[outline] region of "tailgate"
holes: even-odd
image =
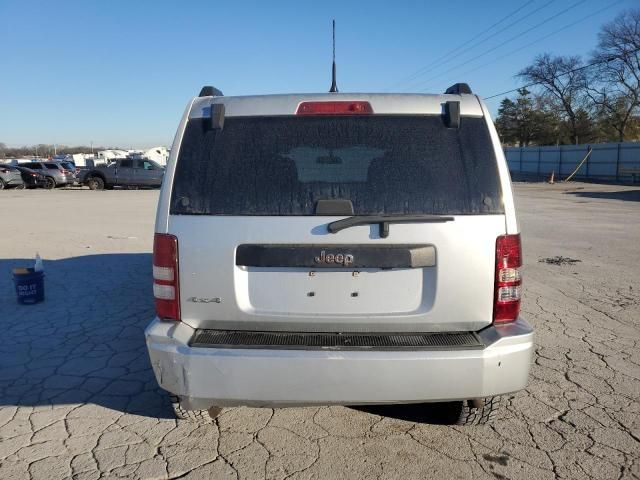
[[[183,321],[195,328],[257,330],[336,332],[466,331],[477,330],[492,322],[495,246],[496,237],[505,233],[505,215],[458,215],[452,223],[390,224],[389,237],[380,239],[378,225],[355,226],[333,234],[327,232],[327,224],[341,217],[238,217],[171,215],[168,231],[178,232],[181,309]]]

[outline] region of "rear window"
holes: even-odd
[[[495,214],[504,212],[496,160],[486,123],[482,118],[462,117],[460,129],[447,129],[440,116],[392,116],[374,115],[334,117],[227,117],[222,131],[209,130],[205,119],[190,119],[186,127],[176,165],[170,214],[220,215],[314,215],[318,200],[339,199],[352,201],[355,215],[392,214]]]
[[[45,163],[45,166],[49,169],[59,169],[58,165],[54,163]]]

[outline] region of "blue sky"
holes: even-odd
[[[205,84],[215,85],[227,95],[327,91],[330,84],[331,19],[336,18],[338,79],[339,91],[441,91],[456,81],[465,81],[483,97],[519,86],[513,75],[541,52],[586,55],[596,45],[598,28],[623,10],[640,6],[637,0],[596,0],[394,1],[239,1],[57,1],[0,0],[0,142],[15,146],[37,143],[86,144],[127,147],[139,147],[170,143],[187,101]],[[500,99],[488,103],[494,113]],[[482,35],[487,28],[502,20],[498,25]]]

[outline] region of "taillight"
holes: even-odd
[[[178,269],[178,242],[176,237],[172,235],[156,233],[154,237],[153,262],[153,289],[157,316],[163,319],[180,320],[179,272]]]
[[[351,115],[372,114],[373,112],[372,108],[369,102],[365,101],[328,101],[326,102],[301,102],[298,106],[296,113],[296,115]]]
[[[504,235],[497,238],[496,243],[496,255],[494,305],[494,323],[503,323],[515,321],[519,315],[521,298],[521,274],[519,268],[522,264],[522,256],[520,234],[514,235]]]

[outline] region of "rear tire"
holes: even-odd
[[[466,400],[456,403],[461,403],[461,409],[458,417],[454,424],[458,425],[482,425],[490,423],[499,418],[502,405],[502,396],[495,396],[474,400]]]
[[[1,179],[0,180],[0,190],[4,190],[6,187],[6,186],[5,182]]]
[[[23,183],[18,185],[15,188],[15,189],[20,190],[27,188],[25,187],[27,186]]]
[[[50,190],[55,189],[56,185],[56,182],[54,178],[50,177],[46,177],[45,181],[44,188]]]
[[[171,395],[170,398],[174,413],[177,419],[181,420],[185,420],[196,423],[203,424],[212,424],[217,416],[219,415],[222,409],[219,407],[212,407],[207,410],[188,410],[183,408],[180,404],[179,397]]]
[[[100,177],[91,177],[88,181],[87,183],[90,190],[102,190],[105,188],[105,184],[104,180]]]

